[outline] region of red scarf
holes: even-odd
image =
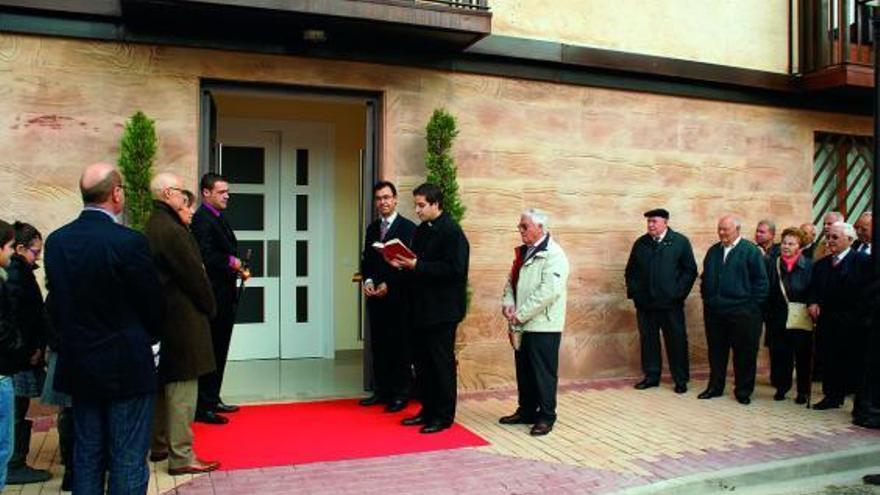
[[[800,257],[801,253],[799,250],[796,255],[788,257],[784,254],[781,254],[781,259],[786,269],[786,272],[791,273],[793,270],[794,265],[795,265]]]
[[[520,273],[520,270],[524,263],[524,259],[521,248],[517,247],[519,248],[515,248],[515,257],[512,266],[510,276],[511,284],[513,292],[514,300],[516,300],[517,285]]]

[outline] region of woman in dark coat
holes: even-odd
[[[42,251],[43,241],[41,233],[32,225],[16,221],[13,226],[15,233],[14,252],[8,271],[8,288],[15,310],[14,322],[22,336],[29,356],[29,366],[13,376],[15,395],[15,436],[13,453],[8,465],[7,484],[11,485],[37,483],[48,480],[51,476],[47,470],[38,470],[26,465],[31,437],[32,421],[25,419],[32,399],[41,395],[45,379],[45,366],[44,355],[49,325],[42,294],[34,273]]]
[[[810,389],[810,369],[812,361],[813,331],[801,329],[787,328],[788,302],[806,303],[812,270],[812,261],[801,254],[801,248],[805,244],[806,234],[798,228],[790,227],[783,232],[780,254],[768,260],[769,293],[767,303],[767,331],[765,344],[769,347],[771,368],[770,382],[777,389],[773,400],[784,400],[792,385],[792,372],[796,367],[797,387],[796,404],[806,404]]]

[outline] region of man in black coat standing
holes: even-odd
[[[674,391],[680,394],[686,392],[689,379],[689,365],[688,346],[684,310],[684,302],[691,290],[697,276],[697,267],[691,244],[685,236],[668,228],[669,211],[660,208],[646,212],[647,232],[636,240],[632,248],[625,273],[628,298],[633,300],[635,305],[641,346],[641,361],[644,378],[634,386],[639,390],[658,386],[662,368],[660,337],[661,328],[665,342],[670,372],[675,384]]]
[[[823,343],[819,351],[823,356],[823,388],[824,398],[812,407],[817,410],[840,408],[848,392],[857,391],[863,376],[867,330],[864,325],[866,314],[866,302],[864,292],[871,279],[871,269],[869,257],[850,248],[857,234],[852,226],[843,222],[835,222],[830,227],[826,240],[829,255],[815,262],[808,299],[808,309],[816,324]]]
[[[398,412],[406,407],[409,395],[412,376],[408,329],[407,294],[401,271],[389,265],[372,245],[377,242],[384,243],[396,239],[410,248],[416,228],[414,223],[397,212],[398,199],[396,187],[391,182],[381,181],[373,187],[375,206],[380,216],[367,227],[362,258],[362,272],[364,279],[362,290],[367,299],[367,308],[370,320],[370,350],[372,354],[373,384],[373,395],[360,401],[361,405],[367,406],[384,403],[388,412]]]
[[[53,303],[52,319],[60,337],[55,388],[70,394],[74,402],[75,439],[73,493],[104,494],[106,471],[108,493],[143,494],[147,491],[149,474],[146,461],[151,429],[153,396],[157,389],[157,377],[150,344],[157,339],[165,310],[164,299],[146,238],[138,232],[118,224],[116,218],[123,210],[124,195],[121,175],[111,164],[97,163],[86,168],[80,180],[80,187],[85,207],[79,217],[50,235],[45,244],[45,265]]]
[[[704,317],[710,368],[710,379],[706,390],[699,394],[698,399],[709,399],[722,395],[725,387],[729,354],[733,349],[735,381],[735,397],[740,404],[748,405],[755,385],[756,363],[762,325],[762,305],[767,298],[769,287],[766,265],[761,252],[755,245],[741,237],[741,220],[731,215],[726,215],[718,221],[719,242],[710,247],[704,258],[701,291],[704,307]]]
[[[420,432],[426,434],[439,432],[450,427],[454,421],[457,395],[457,379],[454,346],[457,326],[463,320],[466,310],[469,244],[461,228],[443,209],[443,195],[439,187],[429,182],[416,187],[413,193],[417,213],[422,223],[417,227],[412,248],[417,258],[409,259],[400,256],[392,262],[392,267],[409,270],[408,282],[410,286],[416,373],[421,385],[422,409],[418,415],[403,420],[403,425],[422,425]]]
[[[244,275],[241,261],[237,256],[237,238],[222,212],[227,208],[229,197],[229,183],[222,175],[207,172],[200,180],[202,204],[192,219],[191,229],[197,241],[213,291],[216,302],[217,313],[211,322],[211,334],[216,367],[215,371],[199,377],[198,403],[195,417],[198,422],[214,424],[225,424],[229,419],[217,413],[232,413],[238,410],[238,406],[223,404],[220,394],[235,318],[237,302],[236,278]]]

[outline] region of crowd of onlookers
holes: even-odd
[[[220,463],[198,459],[192,449],[192,421],[223,425],[238,407],[223,403],[219,396],[240,289],[236,281],[248,279],[248,269],[238,256],[236,237],[223,214],[229,198],[229,183],[220,175],[208,173],[200,181],[201,207],[178,175],[163,172],[152,179],[153,211],[142,235],[120,224],[125,198],[121,174],[111,165],[99,163],[86,168],[79,182],[85,208],[78,217],[46,238],[30,224],[0,222],[0,484],[45,482],[50,473],[26,465],[32,425],[26,417],[32,397],[60,407],[57,424],[65,472],[61,488],[79,493],[144,493],[149,479],[145,459],[167,460],[170,474],[194,474],[216,470]],[[813,224],[785,228],[777,240],[777,228],[770,219],[758,222],[753,242],[743,238],[741,219],[727,214],[717,223],[718,241],[707,250],[700,276],[689,238],[669,228],[669,212],[661,208],[646,212],[647,232],[634,243],[625,270],[627,296],[635,302],[644,376],[635,389],[660,386],[662,334],[676,394],[686,393],[690,376],[684,303],[699,277],[710,368],[708,387],[697,398],[709,399],[723,395],[732,350],[735,400],[749,405],[754,388],[761,334],[769,350],[774,400],[784,400],[794,384],[796,402],[821,410],[841,407],[846,396],[855,392],[854,424],[880,428],[880,372],[876,326],[878,283],[871,264],[872,214],[864,211],[852,226],[837,212],[826,213],[819,242]],[[469,245],[458,224],[444,210],[443,192],[434,184],[424,183],[413,191],[419,226],[397,214],[397,189],[388,181],[373,187],[378,217],[368,228],[362,269],[372,332],[375,395],[361,401],[362,405],[384,404],[389,412],[402,411],[409,397],[413,362],[422,404],[420,413],[401,422],[420,426],[421,433],[438,433],[450,427],[455,415],[457,380],[454,347],[456,329],[465,314]],[[519,394],[517,411],[499,419],[502,424],[531,424],[531,435],[548,435],[555,421],[558,355],[564,322],[569,264],[561,246],[549,234],[547,213],[532,208],[523,212],[517,227],[523,242],[516,251],[501,303],[515,357]],[[33,273],[45,247],[46,300]],[[824,398],[812,405],[812,383],[821,379]],[[395,240],[406,247],[390,257],[386,252]]]

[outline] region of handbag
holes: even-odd
[[[793,302],[789,301],[781,274],[781,259],[777,257],[777,272],[781,291],[787,303],[787,310],[786,329],[796,329],[806,331],[812,331],[814,327],[813,321],[809,314],[805,303]]]

